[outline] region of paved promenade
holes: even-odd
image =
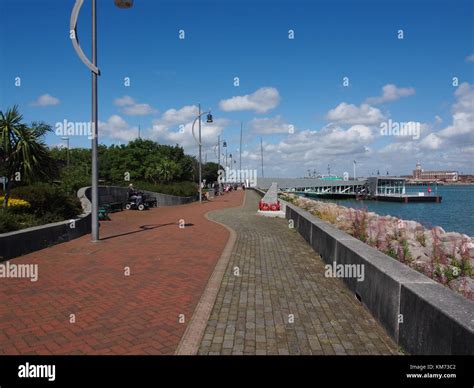
[[[15,264],[39,264],[39,279],[36,283],[26,279],[0,279],[0,354],[173,354],[183,334],[211,274],[228,240],[229,232],[223,227],[206,219],[205,213],[214,209],[241,206],[244,192],[239,191],[217,198],[214,202],[160,208],[142,212],[128,211],[111,214],[112,221],[101,222],[101,243],[92,244],[87,236],[11,260]],[[180,219],[185,225],[184,229],[179,228]],[[127,266],[131,275],[126,276]]]
[[[395,354],[398,348],[384,330],[359,303],[339,279],[324,278],[324,263],[296,231],[288,229],[287,220],[266,218],[256,215],[258,196],[254,191],[246,191],[245,207],[221,210],[211,213],[209,217],[234,229],[237,235],[227,268],[199,348],[199,354],[232,354],[237,355],[296,354],[336,355],[343,354]]]
[[[289,230],[286,220],[265,218],[255,215],[259,196],[253,191],[237,191],[204,203],[160,208],[144,212],[128,211],[111,214],[112,221],[101,222],[101,243],[92,244],[87,236],[11,260],[15,264],[39,264],[39,278],[36,283],[26,279],[0,279],[0,354],[168,354],[192,352],[208,354],[394,354],[397,350],[395,344],[348,290],[340,280],[324,278],[324,263],[294,230]]]

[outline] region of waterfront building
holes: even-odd
[[[419,162],[416,164],[416,168],[413,172],[412,178],[415,180],[439,181],[450,182],[457,182],[459,179],[459,175],[457,171],[449,171],[445,170],[433,171],[424,171]]]

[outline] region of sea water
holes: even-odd
[[[391,215],[406,220],[414,220],[422,223],[425,227],[430,228],[436,226],[440,226],[447,232],[457,232],[466,234],[472,237],[474,236],[474,185],[446,185],[442,186],[431,186],[433,196],[436,194],[442,196],[442,203],[436,203],[425,202],[417,203],[405,203],[364,200],[347,199],[335,200],[326,199],[325,201],[336,203],[343,206],[357,208],[365,208],[380,215]],[[407,193],[412,194],[416,192],[424,192],[428,196],[428,188],[424,186],[417,187],[407,186]],[[320,197],[311,199],[321,200]]]

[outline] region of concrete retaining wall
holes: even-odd
[[[442,355],[474,355],[474,303],[433,280],[347,234],[296,206],[284,201],[280,201],[286,210],[286,218],[293,221],[294,227],[327,264],[361,264],[365,268],[365,281],[359,281],[355,278],[342,278],[346,285],[372,314],[385,328],[402,349],[411,354]],[[257,190],[262,197],[263,192]]]
[[[20,230],[8,233],[0,234],[0,261],[4,261],[55,245],[61,243],[74,239],[86,234],[90,233],[91,225],[91,219],[90,214],[84,214],[73,220],[65,221],[43,225]]]
[[[128,199],[128,193],[127,188],[116,186],[99,186],[99,206],[109,201],[109,197],[112,197],[113,201],[126,203]],[[140,190],[150,197],[156,198],[158,206],[167,206],[180,205],[190,203],[196,200],[196,197],[182,197],[164,194],[144,190]],[[78,192],[78,196],[81,200],[84,210],[90,212],[90,204],[89,200],[91,187],[83,187]]]

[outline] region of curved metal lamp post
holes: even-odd
[[[98,114],[97,91],[97,78],[100,74],[100,70],[97,66],[97,33],[96,0],[92,0],[92,61],[87,58],[79,44],[77,32],[77,23],[81,7],[85,0],[76,0],[70,18],[70,35],[74,49],[81,60],[92,73],[92,128],[92,171],[91,194],[91,218],[92,222],[91,229],[92,242],[97,242],[99,238],[98,207]],[[120,8],[130,8],[133,4],[133,0],[114,0],[115,5]]]
[[[218,168],[217,170],[218,174],[221,166],[221,164],[220,166],[221,156],[225,157],[224,156],[224,154],[222,154],[220,150],[221,144],[222,142],[222,147],[225,148],[227,148],[227,142],[224,140],[221,141],[220,139],[220,135],[218,135],[218,140],[214,147],[214,151],[216,156],[218,159]]]
[[[209,123],[213,123],[213,118],[210,110],[206,112],[201,112],[201,106],[202,105],[198,104],[199,113],[198,115],[193,122],[192,127],[192,134],[199,147],[199,202],[202,203],[202,153],[201,130],[201,117],[205,114],[207,114],[207,118],[206,122]],[[199,120],[199,135],[198,140],[196,137],[194,131],[194,126],[196,122]]]
[[[221,155],[223,159],[226,155],[220,152],[221,143],[224,148],[227,148],[227,142],[224,140],[220,141],[220,135],[218,135],[218,140],[214,147],[214,151],[216,156],[218,159],[217,169],[218,179],[219,191],[221,191],[221,186],[222,182],[219,178],[219,173],[221,169]]]

